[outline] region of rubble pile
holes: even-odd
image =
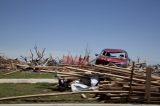
[[[10,70],[15,69],[15,64],[20,64],[21,62],[19,60],[15,59],[9,59],[2,56],[0,56],[0,69],[5,69]]]
[[[69,88],[73,93],[74,94],[79,93],[83,95],[84,97],[85,93],[94,94],[95,95],[90,98],[85,96],[86,99],[101,100],[108,103],[120,103],[125,102],[148,103],[160,103],[160,77],[153,74],[151,74],[155,71],[153,68],[149,67],[139,67],[139,63],[138,65],[133,62],[134,63],[126,68],[120,67],[118,67],[113,64],[103,65],[87,64],[60,64],[52,66],[32,65],[16,64],[16,69],[29,70],[27,69],[33,70],[39,72],[55,73],[57,74],[57,78],[59,82],[58,85],[58,89],[61,91],[68,91]],[[9,65],[4,67],[9,67],[11,63],[16,63],[16,61],[10,60],[0,59],[3,64]]]

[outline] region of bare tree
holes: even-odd
[[[41,49],[43,50],[41,52],[36,45],[35,45],[34,49],[35,53],[30,49],[30,57],[29,58],[27,57],[21,56],[21,60],[22,58],[27,64],[29,61],[30,64],[35,65],[42,65],[45,63],[43,62],[47,60],[45,59],[44,58],[45,48]]]

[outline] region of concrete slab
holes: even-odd
[[[58,83],[58,80],[56,79],[0,79],[0,83]]]

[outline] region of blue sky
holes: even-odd
[[[41,48],[46,48],[47,54],[51,53],[53,55],[59,55],[66,54],[70,53],[76,55],[80,54],[84,54],[84,50],[88,44],[92,56],[93,58],[95,53],[99,53],[102,49],[107,48],[118,48],[126,50],[131,58],[135,59],[139,56],[142,60],[146,60],[150,64],[160,64],[160,48],[159,50],[160,42],[160,0],[0,0],[0,53],[4,53],[10,56],[15,56],[26,55],[26,53],[36,45]]]

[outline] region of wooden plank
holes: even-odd
[[[67,72],[57,72],[57,74],[68,75],[80,77],[88,77],[88,76],[80,74],[73,73]]]
[[[111,82],[112,81],[100,81],[100,84],[107,84]]]
[[[67,92],[53,93],[37,94],[29,95],[16,96],[8,97],[4,97],[0,98],[0,101],[6,100],[10,100],[24,98],[37,97],[51,96],[57,96],[64,95],[75,94],[88,93],[120,93],[118,92],[124,93],[128,93],[128,91],[83,91],[79,92]]]
[[[69,67],[66,68],[77,71],[87,72],[100,75],[105,75],[109,77],[113,77],[120,78],[128,80],[130,79],[130,77],[122,76],[113,74],[105,73],[97,72],[89,70],[77,68]],[[143,83],[141,82],[145,82],[145,80],[144,79],[134,78],[133,77],[133,81],[139,82]],[[155,85],[160,86],[160,83],[159,82],[151,81],[151,84]]]
[[[99,90],[122,90],[124,88],[122,87],[111,87],[101,86],[100,85]]]
[[[124,68],[114,68],[113,66],[111,67],[112,66],[105,67],[107,66],[98,65],[94,65],[96,69],[99,69],[107,72],[111,72],[117,74],[115,73],[119,73],[129,75],[131,74],[131,70],[128,70],[128,71]],[[134,72],[134,77],[136,77],[142,79],[146,79],[146,75],[143,75],[139,73]],[[152,76],[152,80],[160,80],[160,77],[156,76]],[[134,67],[134,69],[135,69],[135,68]],[[111,70],[113,71],[110,71]]]
[[[131,71],[131,68],[125,68],[114,66],[108,66],[104,65],[104,67],[107,67],[119,69],[127,71]],[[132,66],[131,65],[131,67],[132,67]]]
[[[112,97],[117,97],[128,96],[128,94],[126,93],[114,94],[109,93],[105,95]]]
[[[51,73],[56,73],[56,71],[52,71],[44,70],[39,70],[39,72]]]
[[[0,98],[0,101],[6,100],[10,100],[24,98],[37,97],[51,96],[65,95],[73,94],[76,92],[66,92],[62,93],[52,93],[40,94],[26,95],[18,96],[6,97]]]
[[[110,72],[112,69],[112,72],[119,73],[123,73],[121,72],[128,74],[132,73],[131,72],[131,70],[129,71],[123,70],[120,68],[121,69],[113,68],[108,66],[108,67],[100,65],[94,65],[95,67],[93,68],[100,70],[107,71],[105,72]]]
[[[144,91],[133,91],[133,94],[144,94],[145,97],[146,92]],[[160,97],[160,93],[158,92],[150,92],[151,95],[156,97],[156,96]]]
[[[145,91],[146,90],[144,85],[142,86],[132,86],[132,90],[137,91]],[[158,87],[151,87],[151,92],[159,92],[160,91]],[[130,88],[130,86],[124,85],[123,88],[128,89]]]

